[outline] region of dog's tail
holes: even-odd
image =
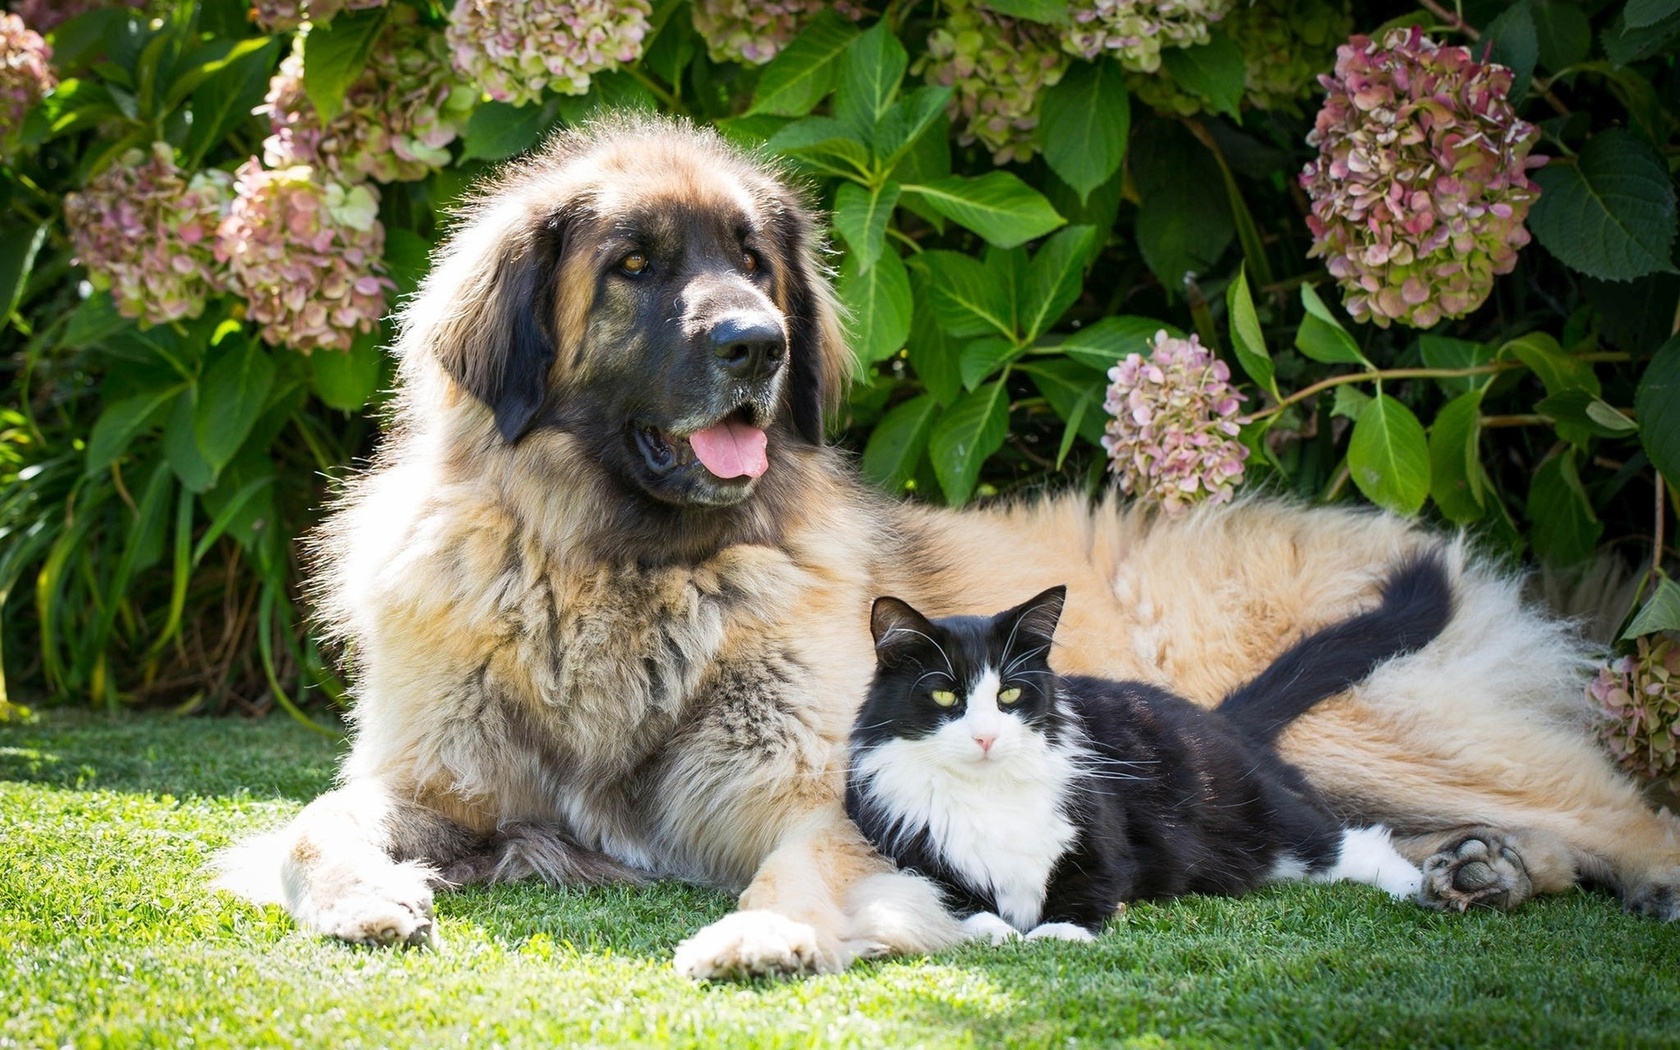
[[[1355,685],[1386,660],[1419,650],[1439,635],[1453,615],[1453,595],[1449,577],[1439,554],[1431,552],[1407,560],[1395,568],[1381,587],[1382,600],[1378,607],[1322,629],[1294,644],[1255,678],[1229,693],[1216,710],[1251,738],[1270,743],[1285,726],[1323,700]]]

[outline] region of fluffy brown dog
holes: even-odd
[[[1352,819],[1395,826],[1402,849],[1427,868],[1427,904],[1504,906],[1590,878],[1614,884],[1630,907],[1670,919],[1680,912],[1680,848],[1673,819],[1651,812],[1580,727],[1583,646],[1565,626],[1521,605],[1516,584],[1447,541],[1385,514],[1252,500],[1170,519],[1071,498],[958,513],[893,503],[864,488],[843,456],[823,446],[823,408],[842,393],[851,360],[821,271],[815,218],[774,169],[702,131],[648,119],[566,134],[486,188],[467,211],[402,320],[400,388],[393,425],[375,469],[356,481],[318,541],[318,593],[327,626],[354,659],[355,737],[340,787],[314,802],[288,827],[233,851],[228,878],[253,895],[278,897],[302,926],[353,942],[428,941],[434,885],[535,874],[569,884],[663,875],[741,891],[741,908],[678,947],[677,966],[692,976],[831,971],[864,954],[937,949],[959,936],[927,883],[892,871],[862,841],[840,806],[845,739],[874,662],[867,617],[875,595],[898,594],[935,614],[993,611],[1059,582],[1070,586],[1057,661],[1060,671],[1148,679],[1211,703],[1305,632],[1372,602],[1382,573],[1400,557],[1439,547],[1452,567],[1458,612],[1442,637],[1299,722],[1283,746]]]

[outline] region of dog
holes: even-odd
[[[1394,827],[1398,848],[1425,868],[1424,902],[1439,908],[1506,907],[1589,880],[1615,887],[1628,908],[1672,920],[1680,913],[1678,822],[1651,809],[1588,736],[1580,698],[1590,656],[1570,625],[1523,603],[1518,582],[1455,541],[1383,512],[1250,498],[1169,518],[1107,499],[1066,496],[956,511],[891,500],[867,488],[823,433],[852,369],[812,207],[778,166],[682,122],[635,116],[568,131],[498,175],[470,201],[399,320],[397,389],[382,448],[309,545],[321,631],[345,651],[354,685],[353,742],[337,786],[283,828],[238,845],[224,858],[224,882],[253,897],[279,900],[302,927],[349,942],[428,944],[435,888],[532,876],[571,885],[672,877],[738,892],[740,908],[677,946],[674,965],[696,979],[837,971],[859,957],[942,949],[963,936],[930,884],[880,859],[843,814],[846,738],[874,663],[868,612],[875,595],[899,594],[935,615],[990,609],[1058,582],[1070,584],[1056,661],[1059,672],[1151,680],[1209,705],[1307,632],[1373,604],[1388,567],[1432,551],[1449,566],[1458,614],[1440,637],[1300,720],[1279,742],[1349,820]]]

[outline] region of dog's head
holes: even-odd
[[[402,354],[427,354],[474,404],[487,434],[513,446],[550,427],[571,435],[608,472],[632,490],[670,506],[726,506],[745,500],[791,443],[821,444],[824,412],[844,389],[850,356],[840,332],[833,296],[817,259],[821,241],[811,211],[775,168],[729,146],[715,134],[666,120],[637,117],[561,134],[537,155],[513,167],[471,203],[403,320]]]

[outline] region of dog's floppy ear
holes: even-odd
[[[527,431],[547,397],[549,374],[556,358],[555,317],[558,278],[568,223],[563,215],[555,214],[536,222],[522,234],[506,234],[476,279],[442,292],[455,299],[455,307],[432,344],[439,361],[460,386],[491,409],[498,431],[506,443],[514,443]]]
[[[819,257],[821,246],[810,212],[785,192],[774,204],[786,279],[785,303],[790,343],[788,392],[792,420],[799,434],[813,445],[824,442],[824,413],[837,410],[849,383],[854,358],[845,338],[835,294]]]

